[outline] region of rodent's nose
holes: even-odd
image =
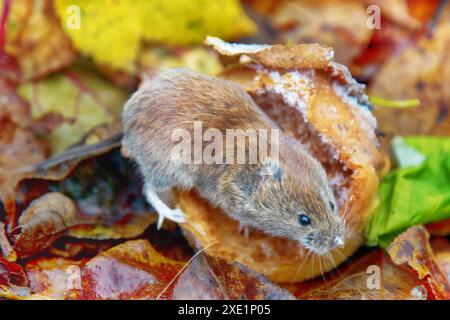
[[[338,236],[336,236],[336,237],[332,239],[331,244],[331,248],[340,247],[344,246],[344,239],[342,237]]]

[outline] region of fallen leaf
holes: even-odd
[[[2,129],[0,133],[0,198],[7,214],[6,217],[8,223],[15,220],[17,211],[14,200],[14,188],[20,177],[16,172],[21,167],[37,163],[48,157],[51,151],[50,146],[43,136],[38,132],[43,128],[51,129],[60,124],[51,119],[51,124],[45,123],[50,119],[44,115],[41,119],[33,120],[31,116],[30,106],[16,92],[16,85],[13,80],[0,77],[0,124]],[[0,53],[0,67],[4,61],[8,63],[9,60],[3,60]]]
[[[143,71],[146,74],[150,74],[157,72],[157,70],[168,68],[184,67],[204,73],[204,74],[215,75],[222,71],[223,67],[217,54],[207,49],[200,47],[178,49],[174,49],[162,47],[151,47],[143,50],[139,57],[139,69]]]
[[[368,28],[366,23],[367,19],[366,6],[359,0],[328,0],[310,1],[306,0],[288,1],[274,1],[272,6],[263,5],[258,1],[252,1],[246,1],[253,9],[262,14],[268,19],[275,30],[276,34],[274,41],[276,43],[317,43],[333,47],[336,53],[335,60],[340,63],[349,64],[354,58],[360,54],[371,38],[372,30]]]
[[[39,252],[51,246],[61,235],[64,231],[77,223],[76,219],[77,213],[76,207],[72,200],[63,194],[56,192],[50,192],[34,200],[20,216],[18,227],[12,230],[14,245],[14,249],[20,257],[27,257],[37,252]]]
[[[48,74],[61,69],[71,63],[77,55],[71,45],[70,41],[61,28],[53,10],[53,4],[52,0],[16,0],[11,3],[10,11],[11,10],[7,26],[5,50],[8,54],[15,58],[21,70],[20,77],[20,82],[25,82]],[[0,8],[4,1],[0,0]]]
[[[14,262],[10,262],[0,256],[0,287],[3,286],[9,287],[16,286],[25,286],[28,284],[28,280],[22,266]],[[1,292],[0,295],[1,297]]]
[[[445,219],[434,223],[427,224],[426,227],[428,231],[431,235],[441,236],[445,236],[450,235],[450,217],[449,219]]]
[[[141,187],[142,182],[137,170],[133,169],[131,164],[122,158],[119,151],[115,150],[108,154],[81,163],[69,177],[59,182],[53,183],[50,189],[59,191],[70,196],[75,201],[80,214],[78,220],[95,222],[88,225],[85,223],[77,227],[68,230],[67,235],[79,238],[106,239],[132,238],[142,234],[156,219],[142,193]]]
[[[11,262],[16,261],[17,257],[16,253],[12,247],[6,234],[5,224],[4,223],[0,221],[0,252],[5,259]]]
[[[432,238],[431,245],[437,262],[441,268],[446,274],[447,275],[447,279],[450,279],[450,242],[448,239],[441,237]]]
[[[381,131],[391,138],[395,135],[448,135],[450,131],[450,118],[448,117],[450,101],[449,83],[450,79],[450,57],[449,53],[450,33],[450,24],[448,18],[450,14],[450,4],[441,12],[441,18],[431,33],[422,35],[417,39],[403,41],[397,44],[396,50],[389,58],[376,75],[369,87],[369,94],[387,99],[399,100],[412,99],[418,99],[422,102],[420,107],[400,110],[390,108],[376,107],[375,111]]]
[[[380,203],[366,228],[367,241],[371,245],[379,245],[385,247],[398,235],[411,226],[441,221],[450,217],[450,139],[446,137],[411,136],[403,138],[395,138],[392,143],[394,153],[399,167],[385,176],[379,187]]]
[[[41,80],[21,85],[18,89],[19,94],[30,104],[33,118],[39,118],[50,112],[60,114],[66,121],[59,127],[51,131],[49,139],[52,147],[52,154],[60,153],[68,147],[78,142],[89,132],[94,128],[105,123],[112,123],[119,119],[122,106],[127,97],[126,93],[100,77],[96,74],[81,67],[75,67],[61,73],[50,76]]]
[[[430,245],[429,240],[429,234],[423,226],[413,226],[396,238],[387,249],[387,251],[393,262],[398,265],[406,265],[417,273],[418,277],[427,281],[435,298],[438,299],[450,299],[450,284],[446,275],[436,261],[436,258]]]
[[[200,43],[206,35],[210,34],[230,39],[249,34],[255,31],[255,27],[253,23],[245,14],[238,0],[214,1],[204,1],[200,0],[188,1],[178,0],[169,2],[160,0],[144,1],[120,1],[104,0],[95,2],[58,0],[55,3],[56,10],[62,22],[62,26],[78,50],[94,59],[97,63],[110,65],[115,68],[130,71],[135,70],[135,61],[139,53],[141,45],[141,40],[145,39],[152,42],[163,43],[171,45]],[[73,19],[73,12],[67,10],[70,6],[77,6],[80,11],[80,28],[69,28],[67,22]]]
[[[228,263],[224,260],[208,257],[201,251],[188,262],[177,262],[164,257],[159,253],[145,240],[132,240],[114,247],[92,259],[82,268],[81,273],[83,292],[81,297],[85,299],[293,299],[292,295],[287,291],[270,282],[264,277],[237,263]]]
[[[377,249],[366,253],[354,260],[352,259],[336,270],[333,270],[322,277],[303,283],[285,285],[298,299],[319,300],[427,300],[427,290],[422,281],[420,281],[414,273],[408,272],[393,264],[383,251]]]
[[[84,260],[78,261],[61,258],[39,258],[35,260],[29,261],[25,264],[26,273],[29,280],[29,286],[34,293],[54,299],[70,299],[81,289],[80,274],[80,269],[84,264]]]
[[[79,161],[76,156],[84,157],[98,155],[98,149],[106,153],[109,149],[96,148],[95,145],[90,145],[92,153],[74,152],[75,155],[65,153],[54,158],[50,158],[43,163],[33,167],[37,172],[25,172],[26,179],[20,182],[16,196],[16,201],[20,207],[28,207],[19,218],[18,225],[10,231],[14,244],[14,250],[22,257],[27,257],[47,249],[59,238],[63,235],[85,239],[110,239],[131,238],[141,235],[150,225],[156,221],[156,215],[152,214],[147,203],[141,191],[141,181],[135,169],[130,171],[130,165],[120,155],[118,150],[109,154],[85,161],[77,165],[72,163]],[[64,160],[68,160],[69,166],[65,166]],[[59,171],[52,166],[61,167]],[[84,150],[86,146],[79,146]]]
[[[176,300],[274,300],[291,300],[295,299],[288,291],[271,282],[265,277],[238,263],[230,263],[223,259],[200,254],[192,260],[184,271],[180,275],[173,290],[173,299]]]
[[[166,299],[170,297],[172,289],[170,288],[166,290],[166,287],[182,268],[183,263],[173,261],[162,256],[145,240],[132,240],[119,245],[106,251],[89,261],[81,271],[82,286],[83,292],[81,297],[84,299],[152,299],[159,298]],[[164,293],[160,298],[159,295],[164,291]]]
[[[29,287],[19,286],[11,285],[13,286],[9,286],[1,285],[0,283],[0,298],[2,298],[10,300],[51,300],[46,296],[35,294],[34,295]]]
[[[417,29],[421,27],[421,21],[416,20],[413,15],[410,14],[407,0],[363,0],[367,6],[374,5],[378,6],[383,16],[389,19],[399,25],[403,27],[413,29]],[[426,2],[432,2],[435,0],[426,0]],[[427,3],[428,7],[431,4]],[[414,2],[420,2],[419,0]]]

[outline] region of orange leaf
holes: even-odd
[[[419,279],[425,279],[428,283],[432,292],[436,299],[450,299],[450,286],[447,277],[438,264],[435,256],[429,242],[429,234],[423,226],[413,226],[396,238],[387,249],[387,251],[394,263],[398,265],[406,265],[417,272]]]

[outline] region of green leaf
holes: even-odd
[[[394,237],[411,226],[436,222],[450,217],[450,138],[440,137],[417,136],[404,138],[402,143],[398,140],[393,145],[395,154],[401,166],[387,175],[382,181],[379,189],[380,199],[380,204],[367,228],[366,232],[369,244],[385,247],[392,241]],[[408,160],[411,155],[411,149],[415,150],[414,156],[423,155],[422,160],[417,166],[417,162]]]
[[[393,150],[397,163],[398,167],[402,168],[407,167],[420,165],[426,159],[425,155],[421,153],[414,148],[407,144],[402,137],[395,137],[392,141]]]

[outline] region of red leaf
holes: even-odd
[[[244,299],[247,300],[290,300],[295,299],[288,291],[271,282],[263,276],[238,263],[229,263],[222,259],[212,257],[202,254],[193,259],[179,277],[173,291],[173,299],[228,300]]]
[[[161,255],[145,240],[134,240],[123,243],[102,253],[88,262],[82,270],[82,283],[83,293],[81,298],[88,299],[156,299],[163,291],[164,293],[160,298],[166,299],[171,296],[172,289],[166,287],[182,268],[183,263],[176,262],[166,258]]]

